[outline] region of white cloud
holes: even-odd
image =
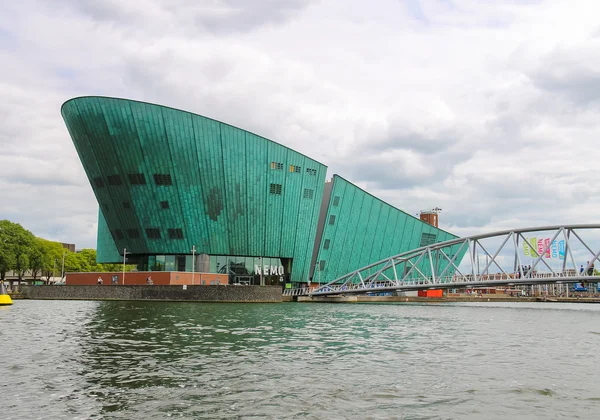
[[[285,144],[330,166],[330,175],[336,172],[411,214],[427,208],[442,207],[441,227],[461,235],[528,225],[595,222],[600,193],[596,167],[600,87],[598,2],[533,1],[483,2],[472,0],[412,2],[382,1],[375,8],[357,0],[348,2],[291,0],[284,2],[217,0],[209,2],[155,0],[122,2],[106,1],[64,2],[59,6],[29,1],[3,3],[0,7],[0,177],[1,217],[19,222],[39,235],[85,247],[95,246],[96,202],[60,115],[60,104],[73,96],[100,94],[160,103],[222,120]]]

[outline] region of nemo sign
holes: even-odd
[[[261,275],[261,274],[266,275],[284,275],[284,267],[282,266],[264,265],[265,266],[258,265],[254,265],[254,270],[256,274]]]

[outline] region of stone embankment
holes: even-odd
[[[170,285],[154,285],[132,286],[114,285],[106,286],[90,285],[72,286],[63,285],[59,286],[20,286],[20,293],[12,295],[16,298],[46,300],[129,300],[168,301],[219,302],[282,302],[281,286],[242,286],[220,285],[208,286],[196,285],[192,286]]]

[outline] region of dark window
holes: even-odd
[[[312,199],[314,191],[311,189],[304,189],[304,192],[303,197],[305,198]]]
[[[333,201],[333,205],[336,206],[338,206],[340,198],[339,196],[335,196]]]
[[[123,208],[125,209],[129,209],[131,208],[130,203],[129,201],[124,201],[123,204]]]
[[[434,244],[436,241],[436,234],[426,233],[422,233],[420,244],[420,247],[422,247]]]
[[[104,204],[103,207],[106,212],[109,212],[110,210],[110,206],[109,208],[108,204]]]
[[[139,238],[139,231],[136,229],[127,229],[127,236],[131,239],[135,239]]]
[[[301,168],[300,166],[290,165],[289,169],[289,173],[290,172],[300,173],[301,172]]]
[[[145,230],[147,238],[150,239],[160,239],[161,237],[160,230],[157,228],[146,228]]]
[[[335,221],[335,215],[330,215],[329,221],[329,225],[334,225]]]
[[[178,228],[176,229],[168,229],[168,233],[169,239],[183,239],[183,233],[182,229]]]
[[[317,170],[316,169],[306,168],[306,172],[310,175],[315,176],[317,174]]]
[[[119,175],[112,175],[107,177],[108,184],[112,186],[119,186],[123,184]]]
[[[164,209],[169,209],[169,202],[167,201],[161,201],[160,204],[161,208]]]
[[[271,165],[271,169],[276,170],[282,170],[283,168],[283,163],[276,162],[272,161],[270,167]]]
[[[103,179],[100,177],[96,177],[95,179],[94,177],[94,182],[97,188],[101,188],[105,186]]]
[[[331,240],[327,239],[324,242],[324,246],[322,247],[326,250],[328,250],[330,245],[330,241]]]
[[[153,175],[156,185],[172,185],[172,181],[171,176],[170,174],[155,174]]]
[[[324,270],[326,261],[325,260],[321,260],[319,263],[319,271],[323,271]]]
[[[123,233],[121,229],[116,229],[114,230],[115,236],[116,236],[118,240],[120,240],[124,239],[124,237]]]
[[[282,185],[280,184],[270,184],[270,194],[279,195],[283,194],[282,193]]]
[[[145,185],[146,183],[145,177],[144,174],[140,173],[137,173],[133,174],[128,174],[128,176],[129,180],[132,185]]]

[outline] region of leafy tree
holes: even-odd
[[[35,237],[32,245],[30,249],[29,260],[29,268],[35,282],[39,273],[41,275],[43,268],[43,261],[44,257],[43,242],[44,240],[41,238]]]
[[[0,279],[4,280],[6,271],[11,270],[17,271],[20,280],[29,266],[29,257],[30,249],[34,241],[34,235],[29,231],[23,228],[20,224],[11,222],[7,220],[0,220]]]
[[[54,277],[57,272],[60,272],[62,263],[62,257],[65,250],[60,243],[41,239],[41,247],[43,256],[42,261],[42,272],[48,282],[51,277]]]

